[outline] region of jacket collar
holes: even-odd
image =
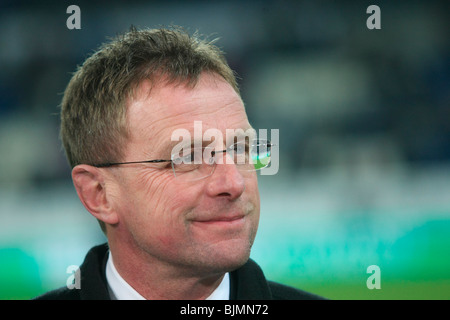
[[[81,283],[80,296],[81,300],[110,300],[109,292],[108,292],[105,272],[107,259],[108,246],[105,242],[105,244],[94,247],[88,252],[83,263],[80,267],[81,279]]]
[[[230,294],[230,300],[268,300],[272,299],[272,295],[266,279],[259,265],[250,258],[242,267],[230,273],[230,283],[231,287]]]

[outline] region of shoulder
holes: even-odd
[[[250,258],[242,267],[231,273],[230,299],[234,300],[314,300],[324,299],[324,298],[308,292],[275,282],[267,280],[262,270],[258,264]]]
[[[65,286],[55,290],[49,291],[33,299],[38,300],[109,300],[110,298],[107,287],[107,283],[105,274],[105,270],[108,253],[108,247],[106,243],[92,248],[87,254],[80,268],[79,276],[80,274],[80,285],[79,289],[76,288],[70,289]]]
[[[268,281],[268,283],[273,299],[278,300],[324,300],[325,298],[296,288],[279,283],[272,281]]]
[[[61,287],[61,288],[50,291],[43,294],[39,296],[34,298],[33,300],[80,300],[80,294],[79,290],[75,289],[69,289],[66,287]]]

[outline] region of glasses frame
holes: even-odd
[[[157,163],[170,162],[174,162],[171,160],[160,159],[156,159],[154,160],[135,161],[129,162],[115,162],[107,163],[95,164],[91,165],[91,166],[99,168],[103,168],[108,167],[120,165],[134,164],[151,163]]]
[[[121,165],[135,164],[154,163],[159,163],[170,162],[174,176],[177,178],[177,175],[175,171],[174,165],[174,161],[171,159],[154,159],[152,160],[135,161],[125,162],[111,162],[96,164],[92,164],[91,166],[99,168],[104,168]],[[263,139],[261,142],[264,141],[266,146],[270,148],[277,145],[272,143],[268,140]],[[228,153],[229,146],[226,149],[222,150],[215,150],[214,153]],[[196,179],[194,180],[200,180],[205,178],[211,175],[214,171],[213,169],[211,173],[211,174],[207,176]],[[208,163],[208,165],[216,167],[216,165],[215,161],[211,164]],[[263,168],[259,169],[255,169],[254,171],[257,171],[263,169]]]

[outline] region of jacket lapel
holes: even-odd
[[[272,299],[272,295],[266,279],[261,269],[253,260],[249,259],[245,265],[230,273],[230,300],[268,300]]]
[[[108,292],[105,272],[106,266],[108,247],[106,243],[92,248],[88,253],[83,263],[80,268],[81,278],[81,285],[80,296],[81,300],[110,300],[109,292]]]

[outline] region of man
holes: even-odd
[[[225,136],[227,131],[247,132],[251,129],[234,75],[219,49],[212,44],[175,28],[138,31],[134,29],[104,45],[77,70],[65,91],[61,112],[61,136],[72,171],[72,179],[81,202],[99,222],[108,239],[108,244],[92,248],[80,269],[81,289],[62,288],[45,294],[37,299],[314,299],[319,297],[302,291],[266,280],[259,266],[249,258],[259,221],[260,204],[255,163],[247,157],[254,156],[257,162],[270,157],[270,143],[236,137],[230,143],[215,136],[208,145],[196,138],[196,124],[200,122],[204,131],[212,130]],[[172,138],[180,128],[193,135],[195,139],[182,146],[182,151],[173,152],[180,141]],[[241,153],[245,156],[242,164],[236,156]]]

